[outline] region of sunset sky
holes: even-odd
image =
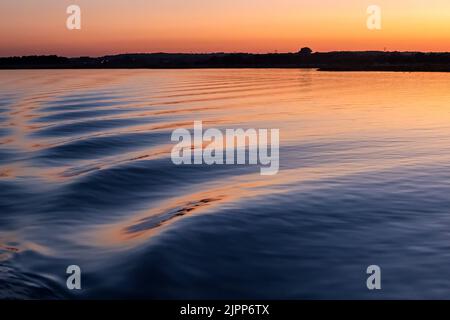
[[[95,56],[107,54],[131,52],[285,52],[296,51],[303,46],[309,46],[316,51],[351,50],[381,50],[450,51],[450,0],[444,0],[56,0],[0,0],[0,56],[40,54],[54,54],[70,56],[90,55]],[[82,30],[66,30],[66,7],[71,4],[80,5],[82,12]],[[366,28],[367,15],[366,10],[373,3],[382,8],[382,30],[372,31]]]

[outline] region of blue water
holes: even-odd
[[[0,71],[0,298],[232,298],[237,299],[450,298],[450,73],[330,73],[311,70],[245,70],[64,70]],[[206,128],[280,128],[280,172],[273,176],[262,176],[258,165],[174,165],[170,159],[172,131],[178,128],[192,128],[194,120],[202,120]],[[66,288],[66,267],[77,264],[82,270],[82,290],[71,291]],[[380,265],[382,290],[369,291],[366,286],[368,265]]]

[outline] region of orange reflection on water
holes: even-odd
[[[290,188],[308,188],[307,182],[391,168],[449,162],[450,138],[450,73],[394,73],[384,72],[340,73],[299,70],[240,69],[236,70],[138,70],[16,71],[0,72],[0,88],[18,97],[3,114],[3,128],[10,130],[0,138],[0,146],[18,158],[0,165],[0,179],[41,179],[56,186],[76,183],[83,177],[137,162],[169,158],[173,144],[170,140],[171,131],[180,127],[191,129],[195,120],[201,120],[205,128],[280,128],[280,173],[273,177],[260,177],[257,168],[254,173],[237,178],[233,172],[217,181],[213,174],[208,182],[193,184],[191,189],[176,196],[168,195],[157,203],[146,203],[147,210],[125,213],[115,221],[96,226],[85,238],[92,240],[91,245],[122,247],[145,241],[180,220],[193,215],[210,212],[233,203],[285,191]],[[147,144],[134,145],[135,140],[120,140],[125,134],[163,134],[168,138],[153,145],[151,135]],[[94,144],[82,157],[78,157],[77,143]],[[95,111],[100,113],[70,118],[72,112]],[[52,152],[61,152],[61,160],[56,161]],[[49,161],[50,165],[39,163],[39,156]],[[96,149],[97,144],[110,152],[102,153]],[[103,125],[108,120],[119,120],[117,124]],[[64,151],[66,146],[75,148],[70,152]],[[106,138],[103,142],[95,141],[98,137]],[[121,112],[101,113],[106,110]],[[144,122],[126,122],[138,119]],[[321,162],[325,158],[334,161]],[[83,131],[86,125],[90,131]]]

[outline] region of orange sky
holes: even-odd
[[[296,51],[305,44],[317,51],[348,50],[397,50],[450,51],[450,0],[207,0],[0,0],[0,56],[38,54],[55,54],[71,56],[88,55],[98,55],[129,52],[220,52],[278,52]],[[82,30],[66,30],[66,7],[71,4],[80,5],[82,12]],[[366,28],[367,7],[372,4],[378,4],[382,10],[382,31],[371,31]]]

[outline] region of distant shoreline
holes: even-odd
[[[312,68],[321,71],[388,71],[411,72],[450,72],[450,53],[446,52],[442,53],[366,51],[313,52],[303,50],[297,53],[277,53],[261,54],[239,53],[209,53],[205,54],[165,53],[124,54],[95,57],[84,57],[70,58],[53,55],[45,56],[0,57],[0,70],[26,69],[207,69],[230,68]]]

